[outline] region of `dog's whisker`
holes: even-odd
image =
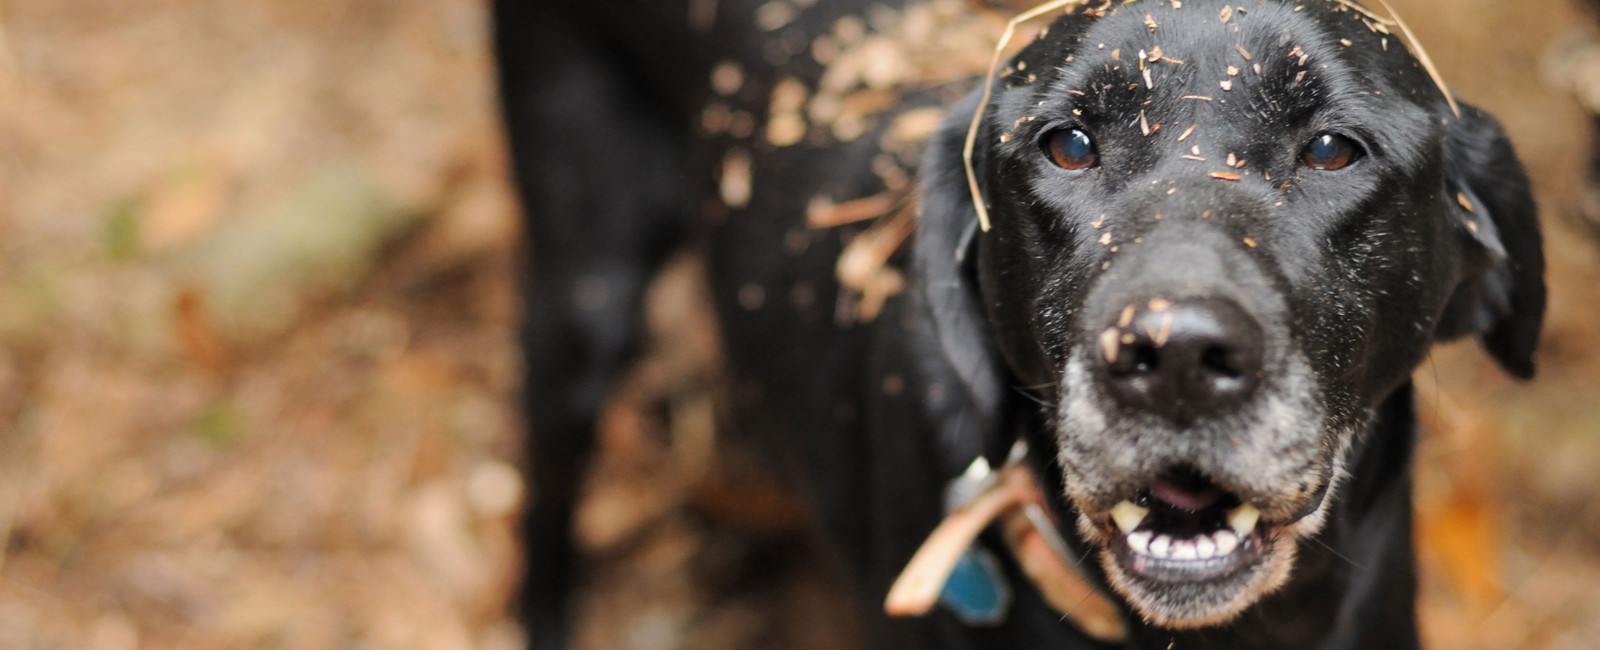
[[[1366,570],[1366,566],[1359,563],[1341,553],[1325,542],[1318,536],[1311,536],[1310,539],[1340,559],[1346,562],[1357,569]]]
[[[1053,406],[1031,392],[1025,387],[1018,386],[1013,388],[1017,393],[1021,395],[1040,406],[1048,408]]]

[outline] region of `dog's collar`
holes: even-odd
[[[1007,550],[1044,600],[1083,633],[1102,642],[1119,643],[1127,639],[1127,625],[1119,608],[1082,573],[1047,510],[1040,482],[1026,461],[1027,445],[1018,441],[1005,465],[996,473],[984,458],[978,458],[962,476],[951,482],[946,497],[948,514],[917,551],[888,592],[884,607],[889,616],[921,616],[942,600],[948,604],[974,589],[961,589],[956,583],[970,583],[970,578],[952,581],[952,575],[979,575],[976,591],[985,595],[985,611],[977,614],[956,609],[958,616],[970,624],[997,623],[1003,619],[1007,591],[1003,584],[982,585],[982,580],[1003,581],[991,563],[985,563],[973,542],[992,523],[997,523]]]

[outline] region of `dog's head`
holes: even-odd
[[[974,163],[993,228],[980,234],[960,155],[976,97],[957,107],[927,155],[917,258],[925,298],[951,368],[966,382],[974,409],[997,430],[1005,394],[1017,386],[1035,387],[1044,403],[1080,534],[1097,549],[1111,583],[1147,620],[1172,628],[1225,622],[1286,581],[1299,539],[1317,533],[1338,490],[1346,460],[1383,400],[1406,381],[1434,341],[1475,334],[1512,375],[1530,376],[1544,301],[1539,233],[1525,173],[1494,118],[1468,105],[1456,112],[1426,71],[1384,24],[1338,0],[1248,3],[1141,1],[1073,12],[1053,24],[1002,71],[977,131]]]

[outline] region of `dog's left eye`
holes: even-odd
[[[1061,129],[1048,134],[1045,139],[1043,148],[1054,164],[1064,169],[1073,170],[1082,170],[1098,165],[1098,154],[1091,138],[1080,129]]]
[[[1302,154],[1302,162],[1309,168],[1327,171],[1340,169],[1355,161],[1360,155],[1360,148],[1348,138],[1336,134],[1324,133],[1314,138],[1306,147]]]

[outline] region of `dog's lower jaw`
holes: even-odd
[[[1282,588],[1289,580],[1295,565],[1301,540],[1314,538],[1321,533],[1337,500],[1334,495],[1323,499],[1306,515],[1291,522],[1272,524],[1263,521],[1253,534],[1238,533],[1245,543],[1265,546],[1240,566],[1217,578],[1192,582],[1172,581],[1137,574],[1124,564],[1131,556],[1114,523],[1108,527],[1103,519],[1079,514],[1078,531],[1095,548],[1108,583],[1147,624],[1173,630],[1188,630],[1227,624],[1253,605]],[[1342,445],[1333,460],[1328,491],[1335,494],[1346,477],[1348,445]],[[1339,437],[1348,442],[1353,435]]]
[[[1266,408],[1257,421],[1307,421],[1330,446],[1320,462],[1307,458],[1300,472],[1299,492],[1287,487],[1294,474],[1280,475],[1274,484],[1282,487],[1253,494],[1236,497],[1248,505],[1261,505],[1274,520],[1264,520],[1253,530],[1234,525],[1228,541],[1240,544],[1233,557],[1249,552],[1237,565],[1220,567],[1213,563],[1197,571],[1159,567],[1147,571],[1148,562],[1161,562],[1170,557],[1163,551],[1152,556],[1130,551],[1135,523],[1120,524],[1101,506],[1090,506],[1104,495],[1065,476],[1066,498],[1079,512],[1077,526],[1080,537],[1094,548],[1109,586],[1126,601],[1131,610],[1151,626],[1172,630],[1186,630],[1224,625],[1284,586],[1295,567],[1300,541],[1318,535],[1328,520],[1347,472],[1348,457],[1358,434],[1355,429],[1326,423],[1318,408],[1303,406],[1296,408]],[[1067,396],[1062,415],[1085,430],[1108,431],[1106,413],[1079,396]],[[1278,440],[1295,427],[1289,423],[1252,430]],[[1068,363],[1067,377],[1082,376],[1081,364]],[[1235,487],[1250,474],[1236,470],[1229,474]],[[1296,404],[1296,399],[1267,398],[1268,405]],[[1314,388],[1297,386],[1291,394],[1314,393]],[[1211,546],[1199,558],[1211,558],[1217,547]],[[1147,532],[1139,545],[1152,545]],[[1071,461],[1063,455],[1062,464],[1067,467]],[[1239,438],[1234,438],[1234,450],[1239,448]]]
[[[1226,624],[1249,607],[1280,588],[1288,581],[1297,553],[1297,539],[1292,535],[1276,531],[1262,538],[1268,548],[1233,573],[1213,581],[1199,582],[1163,582],[1131,573],[1110,544],[1100,544],[1099,554],[1102,567],[1112,588],[1149,624],[1167,629],[1191,629]]]
[[[1417,649],[1415,560],[1411,549],[1410,470],[1415,441],[1415,422],[1409,386],[1402,386],[1384,400],[1369,428],[1357,437],[1332,474],[1338,481],[1316,510],[1292,523],[1263,523],[1258,533],[1274,532],[1278,547],[1251,588],[1229,593],[1240,598],[1217,598],[1207,613],[1192,607],[1185,613],[1141,590],[1146,584],[1131,579],[1108,561],[1106,547],[1117,530],[1104,512],[1092,517],[1076,516],[1079,551],[1099,557],[1108,590],[1115,592],[1133,617],[1129,647],[1157,650],[1171,646],[1198,649],[1263,650],[1312,647]]]

